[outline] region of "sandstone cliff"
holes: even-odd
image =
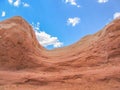
[[[72,45],[65,47],[52,50],[47,50],[40,45],[39,44],[35,36],[35,34],[31,27],[25,20],[18,16],[7,20],[0,22],[0,84],[0,88],[7,90],[55,90],[53,89],[60,90],[119,90],[120,88],[120,19],[117,19],[112,22],[106,26],[101,30],[93,35],[89,35],[84,37],[79,41]],[[20,86],[15,86],[18,85]]]

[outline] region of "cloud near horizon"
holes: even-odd
[[[115,14],[114,12],[113,19],[115,19],[120,18],[120,12],[116,12]]]
[[[6,16],[6,12],[4,11],[2,11],[1,17],[5,17]]]
[[[46,32],[40,30],[40,23],[39,22],[36,24],[32,23],[32,26],[35,31],[35,32],[37,39],[41,45],[45,47],[53,45],[52,46],[55,48],[62,47],[63,45],[63,43],[59,41],[60,40],[56,37],[51,36],[51,35],[46,33]]]

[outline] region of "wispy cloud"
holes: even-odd
[[[2,11],[1,17],[5,17],[6,16],[6,12],[4,11]]]
[[[19,7],[21,5],[24,7],[29,7],[31,5],[27,4],[29,3],[23,2],[20,0],[14,0],[16,1],[12,0],[8,0],[8,3],[16,7]]]
[[[114,12],[113,19],[115,19],[120,18],[120,12],[116,12],[115,14]]]
[[[80,23],[80,18],[79,17],[75,17],[73,18],[68,18],[67,23],[67,25],[72,25],[73,27]]]
[[[98,0],[98,3],[106,3],[110,0]]]
[[[75,6],[77,6],[79,8],[81,6],[77,4],[76,0],[65,0],[65,3]]]
[[[22,3],[24,7],[28,7],[31,6],[27,3],[24,2]]]
[[[11,5],[13,2],[13,0],[8,0],[8,1]]]
[[[46,47],[51,45],[55,48],[61,47],[63,45],[62,41],[61,43],[57,37],[50,36],[52,35],[45,33],[47,32],[41,31],[39,27],[40,27],[40,23],[39,22],[36,24],[32,23],[32,26],[35,31],[35,32],[37,39],[42,46]]]

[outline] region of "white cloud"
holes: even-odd
[[[53,45],[54,48],[61,47],[62,45],[62,44],[58,39],[57,37],[53,37],[45,32],[43,31],[40,32],[36,31],[35,34],[36,32],[36,36],[38,40],[41,45],[47,47],[45,46]]]
[[[22,3],[24,7],[28,7],[31,6],[27,3],[24,2]]]
[[[120,12],[116,12],[113,16],[114,19],[119,18],[120,18]]]
[[[105,3],[109,1],[110,0],[98,0],[98,3]]]
[[[8,1],[11,5],[13,2],[13,0],[8,0]]]
[[[21,0],[17,0],[12,4],[16,7],[19,7],[21,3]]]
[[[68,3],[74,6],[77,6],[79,8],[81,6],[77,4],[76,1],[77,0],[65,0],[65,3]]]
[[[55,48],[61,47],[63,44],[63,43],[59,41],[57,37],[53,37],[49,34],[45,33],[47,32],[42,31],[41,32],[39,27],[40,25],[39,21],[36,25],[33,23],[32,22],[32,26],[35,31],[36,36],[39,42],[42,46],[46,47],[51,45]]]
[[[6,13],[5,11],[2,11],[1,17],[5,17]]]
[[[68,18],[67,23],[69,26],[71,24],[73,27],[80,23],[80,18],[76,17],[72,18]]]
[[[16,7],[19,7],[21,5],[24,7],[29,7],[31,5],[27,4],[29,3],[23,2],[20,0],[14,0],[16,1],[12,0],[8,0],[8,3]]]

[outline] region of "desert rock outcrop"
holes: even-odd
[[[103,29],[96,33],[92,35],[89,35],[84,37],[79,41],[69,46],[52,50],[47,50],[40,45],[37,40],[35,36],[35,34],[31,26],[22,18],[18,16],[17,16],[10,19],[0,22],[0,86],[1,90],[119,90],[120,88],[120,19],[117,19],[112,22],[104,27]]]

